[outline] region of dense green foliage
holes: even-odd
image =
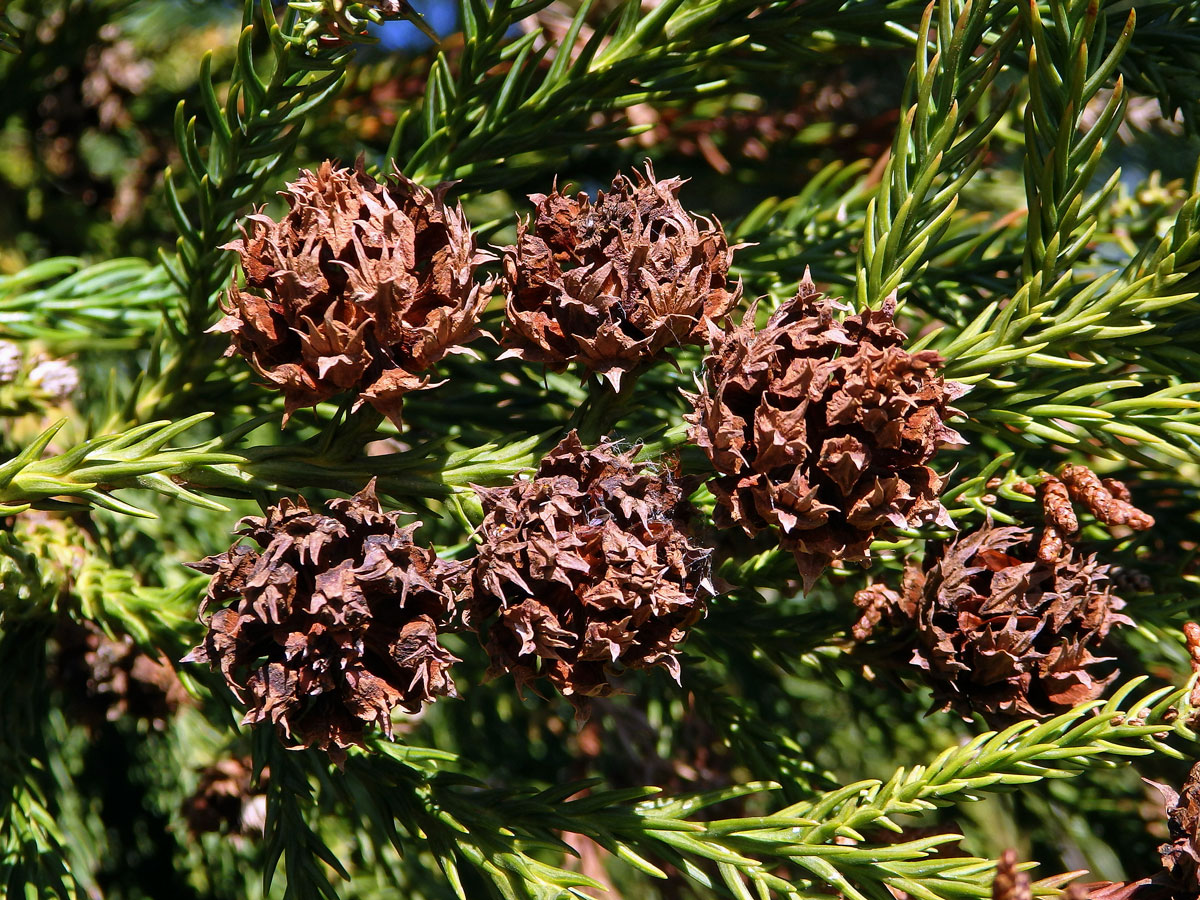
[[[328,40],[330,23],[379,19],[371,4],[210,0],[13,0],[0,17],[0,335],[22,349],[22,370],[0,394],[0,891],[11,897],[501,897],[753,898],[831,896],[936,900],[989,896],[994,859],[1013,846],[1050,893],[1074,869],[1113,881],[1153,874],[1165,827],[1160,803],[1138,776],[1180,785],[1194,749],[1183,624],[1200,610],[1200,278],[1200,3],[1102,0],[433,0],[456,21],[432,48],[412,22],[387,24],[403,45]],[[1085,521],[1081,544],[1139,582],[1122,593],[1132,625],[1113,635],[1121,676],[1102,700],[1000,732],[930,707],[929,692],[885,675],[851,640],[855,592],[872,580],[898,584],[904,561],[951,531],[898,529],[875,545],[872,568],[833,567],[806,596],[791,557],[766,532],[753,539],[712,525],[713,496],[700,486],[692,498],[724,588],[684,645],[681,686],[660,670],[627,673],[625,694],[597,701],[586,724],[555,694],[518,696],[510,677],[485,680],[488,658],[473,637],[450,636],[460,695],[398,720],[396,743],[374,736],[339,768],[320,750],[288,750],[271,728],[239,726],[240,708],[217,674],[178,662],[204,635],[196,613],[207,582],[183,564],[227,549],[237,520],[291,495],[317,504],[376,483],[385,507],[411,511],[442,556],[468,559],[482,513],[474,489],[528,473],[569,428],[641,445],[643,459],[676,453],[686,474],[709,474],[682,421],[705,350],[684,346],[615,393],[602,381],[505,358],[487,340],[439,365],[440,386],[406,399],[403,431],[341,398],[299,411],[282,428],[283,404],[211,328],[237,259],[222,248],[252,207],[280,213],[276,192],[302,168],[362,156],[371,171],[400,170],[427,186],[451,179],[482,244],[511,244],[528,195],[570,182],[592,191],[651,158],[659,176],[688,176],[683,205],[720,221],[738,249],[733,270],[764,314],[792,295],[806,268],[824,291],[862,310],[895,293],[909,348],[938,350],[948,379],[971,385],[953,424],[969,441],[930,463],[949,480],[942,498],[959,530],[994,521],[1040,525],[1037,505],[1013,485],[1073,461],[1127,482],[1156,527],[1130,534]],[[165,716],[140,713],[136,699],[78,672],[85,655],[66,638],[72,625],[175,668],[187,692]],[[268,770],[262,827],[190,836],[184,812],[205,767],[234,757]],[[82,383],[64,399],[30,376],[36,359],[68,359]],[[496,336],[505,312],[498,296],[481,323]]]

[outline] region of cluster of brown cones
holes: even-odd
[[[500,338],[506,354],[561,371],[574,361],[619,389],[624,379],[677,345],[711,345],[699,394],[693,398],[691,438],[705,450],[716,469],[720,524],[736,524],[751,534],[771,528],[794,554],[807,587],[833,561],[864,561],[882,529],[949,521],[937,498],[943,481],[927,464],[940,447],[962,441],[945,423],[964,388],[941,380],[937,353],[904,351],[905,334],[894,324],[893,303],[840,319],[808,278],[760,331],[752,309],[737,328],[722,330],[741,298],[741,286],[728,277],[734,254],[719,223],[687,212],[680,203],[681,178],[657,179],[649,164],[644,173],[614,178],[611,191],[571,196],[557,191],[532,195],[534,214],[518,224],[517,244],[502,249],[505,320]],[[257,371],[283,393],[287,413],[349,391],[399,423],[404,396],[431,385],[429,371],[445,356],[480,334],[476,326],[494,282],[475,280],[475,267],[493,257],[477,248],[462,210],[445,204],[446,184],[430,191],[396,173],[389,185],[367,176],[361,162],[352,170],[324,163],[316,173],[305,171],[284,195],[291,209],[278,223],[261,214],[251,216],[242,238],[227,246],[239,254],[245,285],[230,289],[225,317],[214,326]]]
[[[200,612],[212,611],[205,640],[184,661],[207,662],[220,670],[230,690],[248,709],[244,723],[270,722],[299,746],[318,746],[339,760],[348,746],[362,744],[365,728],[375,726],[391,737],[393,709],[416,712],[435,697],[456,694],[449,670],[456,658],[439,643],[439,633],[448,626],[453,607],[449,584],[460,568],[412,542],[416,525],[400,526],[397,513],[383,513],[371,484],[354,498],[331,500],[323,511],[314,513],[302,502],[283,501],[264,517],[244,519],[239,533],[259,544],[261,552],[240,543],[193,566],[213,577]]]
[[[178,711],[189,702],[187,691],[166,656],[153,657],[138,649],[129,635],[111,636],[89,621],[77,622],[64,619],[55,632],[56,653],[52,656],[54,680],[63,693],[75,717],[94,731],[107,722],[135,720],[156,731],[163,731]]]
[[[506,321],[502,341],[511,355],[561,371],[574,360],[619,388],[624,374],[659,355],[669,346],[707,343],[709,327],[733,309],[741,299],[741,284],[730,285],[727,274],[734,253],[718,223],[694,217],[682,208],[677,196],[684,182],[678,178],[657,180],[648,164],[645,176],[635,172],[636,181],[618,175],[608,193],[601,191],[594,202],[582,193],[573,198],[558,192],[531,195],[536,209],[531,221],[519,223],[517,244],[504,250]]]
[[[1120,611],[1124,604],[1111,590],[1107,567],[1091,556],[1078,558],[1069,553],[1050,561],[1037,558],[1028,529],[988,525],[950,543],[924,568],[912,565],[906,570],[901,593],[876,584],[856,594],[855,603],[864,611],[853,632],[856,639],[865,640],[882,620],[890,629],[913,637],[901,643],[896,662],[917,673],[932,687],[937,705],[967,714],[978,712],[995,726],[1030,717],[1044,718],[1099,696],[1116,675],[1109,658],[1096,655],[1111,629],[1130,622]]]
[[[395,513],[383,513],[371,486],[351,499],[332,500],[321,513],[285,499],[262,518],[245,519],[239,533],[259,544],[260,552],[240,543],[193,566],[213,577],[200,614],[211,612],[206,639],[185,658],[218,667],[236,698],[248,707],[245,723],[269,722],[299,746],[318,746],[341,760],[346,747],[363,744],[366,728],[375,727],[391,737],[393,709],[415,712],[439,696],[455,694],[449,670],[456,659],[438,640],[447,631],[469,630],[484,636],[493,674],[512,673],[520,687],[544,678],[583,711],[589,698],[615,693],[614,676],[625,670],[662,667],[679,679],[678,649],[711,594],[709,551],[696,546],[674,523],[683,493],[667,471],[635,462],[636,449],[619,452],[609,444],[587,451],[573,432],[545,458],[533,479],[517,479],[509,488],[479,489],[486,516],[480,531],[484,541],[469,565],[447,561],[412,543],[414,525],[400,526]]]
[[[486,629],[492,674],[512,672],[519,687],[544,678],[579,707],[590,697],[605,697],[616,691],[611,676],[620,670],[662,667],[679,679],[678,646],[704,611],[706,599],[711,593],[709,550],[696,547],[673,521],[683,493],[667,471],[635,463],[636,448],[620,453],[611,444],[587,451],[572,432],[541,464],[534,478],[503,488],[479,490],[485,514],[481,530],[484,540],[472,564],[463,594],[470,623],[482,633]]]
[[[966,714],[977,712],[996,725],[1028,717],[1044,718],[1100,696],[1118,673],[1103,649],[1110,630],[1133,623],[1119,611],[1126,605],[1114,592],[1112,568],[1073,546],[1080,529],[1075,504],[1079,504],[1103,524],[1141,530],[1152,527],[1154,519],[1133,505],[1127,487],[1115,479],[1101,479],[1084,465],[1065,466],[1058,477],[1044,475],[1038,488],[1020,482],[1017,491],[1040,499],[1045,522],[1039,539],[1032,530],[986,523],[982,528],[933,549],[923,565],[908,564],[900,591],[873,583],[854,596],[861,614],[851,633],[857,642],[867,641],[881,624],[890,636],[907,635],[897,646],[895,661],[931,685],[938,703]]]
[[[519,687],[544,681],[579,705],[611,693],[622,670],[658,666],[678,677],[677,649],[711,594],[709,552],[694,545],[675,520],[685,496],[672,476],[607,443],[588,451],[573,433],[545,458],[534,477],[478,492],[485,514],[477,556],[466,566],[440,560],[380,509],[370,490],[319,513],[286,501],[243,529],[263,550],[238,546],[197,566],[215,576],[204,609],[214,609],[208,639],[190,657],[218,665],[255,722],[269,720],[298,742],[342,751],[375,725],[390,735],[392,709],[410,710],[454,689],[447,672],[454,659],[437,637],[450,630],[476,631],[487,646],[493,674],[512,673]],[[794,295],[757,328],[755,307],[732,325],[742,288],[728,277],[734,251],[717,222],[688,214],[679,201],[681,179],[657,179],[651,167],[597,195],[538,194],[513,246],[502,248],[505,353],[561,371],[573,362],[619,387],[623,379],[676,344],[710,347],[688,417],[690,438],[709,457],[717,525],[773,535],[794,555],[806,590],[831,563],[868,561],[872,543],[891,529],[953,524],[939,499],[944,480],[929,464],[939,449],[964,443],[947,422],[964,387],[942,379],[938,353],[906,351],[893,300],[849,316],[805,277]],[[445,203],[446,184],[430,192],[397,173],[389,184],[327,163],[288,187],[289,212],[278,222],[257,214],[237,242],[246,286],[231,289],[226,317],[214,328],[285,394],[287,412],[349,391],[398,422],[404,395],[430,385],[430,368],[473,338],[494,282],[476,280],[475,267],[492,257],[477,249],[464,214]],[[863,612],[854,636],[865,641],[880,623],[913,637],[906,652],[944,705],[999,721],[1049,715],[1098,696],[1115,673],[1098,650],[1111,629],[1127,623],[1104,564],[1074,552],[1078,503],[1105,524],[1144,530],[1154,520],[1135,508],[1124,485],[1072,465],[1038,484],[1046,526],[1035,548],[1028,530],[987,526],[944,546],[921,567],[910,566],[900,593],[876,584],[855,597]]]
[[[355,169],[337,168],[327,161],[316,172],[304,171],[283,195],[291,209],[278,223],[261,213],[250,216],[242,237],[225,246],[238,253],[246,284],[230,288],[225,317],[211,329],[231,336],[230,354],[237,352],[285,396],[286,415],[349,390],[398,424],[405,394],[430,386],[429,370],[448,353],[463,352],[462,345],[479,336],[478,321],[492,289],[474,280],[475,267],[492,256],[479,250],[461,207],[449,207],[444,199],[449,183],[430,191],[396,172],[390,185],[365,174],[361,159]]]
[[[940,447],[964,442],[944,421],[955,412],[950,404],[966,390],[937,376],[941,358],[933,351],[910,353],[902,348],[906,336],[894,323],[894,303],[837,320],[833,301],[823,299],[807,275],[794,298],[782,305],[759,331],[752,308],[737,329],[712,334],[713,345],[689,420],[691,439],[705,451],[719,475],[710,485],[718,500],[717,525],[737,525],[752,535],[768,527],[778,531],[782,545],[793,552],[807,588],[832,561],[865,561],[875,538],[888,526],[910,527],[929,522],[952,525],[938,498],[943,481],[927,464]]]

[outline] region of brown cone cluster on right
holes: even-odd
[[[286,414],[350,391],[399,425],[403,399],[410,392],[431,386],[428,370],[449,353],[464,351],[461,345],[479,336],[478,320],[490,297],[490,287],[474,281],[475,266],[493,257],[479,250],[461,207],[449,207],[444,198],[450,183],[428,190],[397,172],[389,185],[366,174],[361,162],[354,168],[337,168],[325,161],[315,173],[305,170],[284,194],[290,208],[278,223],[261,213],[250,216],[242,237],[225,246],[239,254],[246,286],[230,288],[224,317],[210,330],[230,335],[228,354],[238,353],[285,397]]]
[[[502,340],[508,354],[561,371],[573,360],[608,380],[618,389],[625,373],[658,356],[669,346],[706,343],[710,323],[728,313],[741,299],[741,284],[729,284],[728,273],[733,253],[719,224],[691,216],[681,205],[677,195],[684,182],[678,178],[657,180],[648,164],[645,176],[635,172],[636,182],[619,174],[608,193],[601,191],[594,203],[583,192],[572,198],[556,190],[531,196],[536,208],[531,222],[519,222],[517,243],[504,251],[506,318]]]
[[[713,348],[690,417],[690,438],[705,451],[719,475],[709,484],[718,501],[717,525],[738,525],[751,535],[768,528],[778,529],[782,545],[793,552],[807,588],[833,562],[866,560],[871,543],[889,526],[910,527],[931,521],[953,527],[938,498],[944,480],[926,465],[941,446],[963,444],[961,437],[944,423],[955,412],[950,405],[966,389],[937,375],[942,361],[935,351],[908,352],[902,346],[906,335],[894,325],[894,302],[837,321],[833,304],[805,277],[795,297],[782,305],[758,331],[752,309],[735,330],[713,334]]]
[[[700,616],[711,593],[709,550],[695,546],[672,520],[683,493],[667,473],[634,461],[636,449],[620,452],[609,444],[587,451],[573,432],[545,457],[533,479],[517,479],[509,488],[477,489],[486,515],[480,530],[483,540],[473,561],[463,596],[471,625],[486,635],[492,675],[511,671],[520,687],[544,678],[582,710],[588,697],[607,697],[618,690],[611,677],[624,669],[663,668],[679,678],[678,647]]]
[[[1200,762],[1193,767],[1181,791],[1177,792],[1167,785],[1146,780],[1163,798],[1167,819],[1169,841],[1158,848],[1163,869],[1153,876],[1129,882],[1107,882],[1085,885],[1084,896],[1090,900],[1196,900],[1200,895]]]
[[[864,611],[854,636],[864,640],[880,620],[894,629],[913,629],[916,645],[909,664],[919,669],[943,708],[953,708],[964,714],[979,712],[994,726],[1026,718],[1046,718],[1098,697],[1118,673],[1109,666],[1110,658],[1098,655],[1111,628],[1132,623],[1120,611],[1125,603],[1112,593],[1106,565],[1070,551],[1054,561],[1039,559],[1028,529],[987,525],[947,545],[924,572],[911,567],[906,574],[903,595],[877,584],[856,594],[855,601]]]

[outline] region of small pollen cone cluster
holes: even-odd
[[[1019,492],[1040,499],[1045,525],[1038,555],[1047,560],[1055,559],[1066,545],[1076,539],[1080,527],[1075,508],[1076,503],[1092,514],[1098,522],[1110,527],[1123,527],[1133,531],[1147,531],[1155,525],[1154,518],[1132,504],[1132,497],[1125,483],[1111,478],[1101,478],[1084,465],[1069,465],[1064,467],[1058,477],[1046,475],[1036,488],[1024,481],[1013,486]]]
[[[365,728],[375,726],[392,738],[391,710],[414,712],[440,695],[456,696],[448,668],[458,660],[437,641],[454,605],[445,588],[460,568],[413,544],[415,525],[398,526],[396,513],[382,513],[372,483],[354,498],[329,501],[324,512],[311,512],[302,500],[271,507],[264,518],[246,518],[238,533],[258,543],[262,552],[241,543],[192,567],[213,576],[200,615],[213,610],[204,642],[184,659],[218,667],[234,695],[249,708],[243,723],[270,722],[299,745],[320,747],[340,762],[345,747],[363,744]]]
[[[230,288],[224,317],[210,330],[230,335],[228,354],[242,354],[257,372],[284,394],[287,414],[351,390],[399,426],[404,395],[431,386],[427,369],[480,334],[476,326],[492,288],[474,281],[475,266],[492,257],[478,250],[463,211],[445,204],[446,183],[430,191],[397,172],[389,185],[365,174],[361,160],[354,170],[323,163],[316,173],[305,170],[283,195],[291,209],[278,223],[263,214],[250,215],[242,237],[224,248],[238,252],[246,286]]]
[[[520,688],[545,677],[583,713],[589,697],[606,697],[617,691],[610,677],[622,670],[660,666],[679,678],[678,646],[703,613],[710,594],[710,551],[693,545],[674,523],[672,514],[682,501],[682,492],[666,473],[633,463],[635,449],[619,454],[610,444],[586,451],[573,431],[543,460],[534,478],[515,481],[509,488],[477,489],[485,512],[481,546],[471,566],[463,597],[471,625],[486,636],[492,676],[511,671]]]
[[[705,451],[719,475],[709,484],[718,501],[716,520],[719,526],[739,525],[751,536],[767,528],[778,529],[782,545],[793,552],[807,589],[832,561],[865,561],[872,541],[888,526],[909,527],[931,521],[953,527],[938,499],[944,480],[926,465],[941,446],[963,444],[962,438],[944,422],[957,412],[949,406],[966,389],[937,375],[942,359],[933,351],[910,353],[902,347],[906,335],[893,324],[894,303],[837,321],[833,302],[822,297],[806,274],[795,297],[779,307],[761,331],[756,329],[753,309],[744,316],[740,326],[722,334],[714,329],[713,346],[689,420],[691,440]]]
[[[864,612],[853,634],[863,641],[882,620],[892,628],[915,629],[916,648],[908,664],[921,670],[942,708],[953,708],[965,715],[977,711],[995,726],[1026,718],[1046,718],[1098,697],[1118,673],[1100,674],[1112,658],[1094,655],[1112,628],[1132,623],[1120,611],[1125,603],[1111,592],[1107,566],[1070,552],[1051,562],[1038,558],[1029,530],[988,525],[949,544],[925,572],[909,567],[901,595],[877,584],[858,593],[854,601]]]
[[[719,223],[688,214],[677,198],[683,179],[657,180],[648,164],[645,176],[635,172],[636,182],[618,175],[609,194],[601,191],[594,203],[582,192],[573,199],[559,192],[530,195],[536,207],[532,220],[518,223],[518,242],[503,251],[507,319],[502,338],[506,354],[561,371],[573,360],[608,380],[618,391],[624,374],[659,355],[669,346],[707,343],[710,322],[727,314],[741,299],[741,284],[729,285],[728,274],[733,252]]]
[[[266,810],[266,795],[262,784],[254,786],[252,765],[247,758],[225,758],[202,770],[196,789],[183,803],[182,814],[193,837],[206,833],[222,833],[234,835],[261,834],[265,826]],[[267,774],[265,769],[261,780],[265,781]]]
[[[1194,765],[1182,790],[1178,793],[1169,786],[1147,780],[1147,784],[1155,788],[1163,798],[1170,841],[1158,847],[1163,869],[1153,876],[1130,882],[1110,882],[1087,885],[1086,897],[1092,900],[1196,900],[1200,895],[1200,763]]]

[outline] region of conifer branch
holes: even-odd
[[[87,266],[80,259],[59,257],[36,262],[13,275],[0,277],[0,335],[23,340],[36,340],[62,353],[100,349],[131,349],[139,346],[159,323],[161,306],[178,295],[163,270],[136,258],[115,259]]]
[[[133,516],[154,517],[151,513],[112,496],[111,491],[124,487],[139,487],[204,508],[224,510],[220,504],[184,488],[169,478],[193,467],[225,464],[237,461],[237,457],[215,451],[215,441],[188,448],[164,448],[170,440],[209,416],[203,413],[175,422],[152,422],[120,433],[93,438],[57,455],[43,459],[43,454],[65,424],[63,420],[47,429],[17,455],[0,466],[0,513],[12,515],[35,506],[63,507],[56,498],[70,498]]]
[[[894,292],[905,290],[935,255],[957,207],[960,191],[984,162],[982,154],[1007,105],[1001,100],[988,112],[984,103],[1019,36],[1015,24],[1008,24],[1013,3],[942,0],[927,7],[917,34],[928,34],[937,11],[933,56],[925,40],[918,40],[916,60],[905,89],[907,112],[901,121],[879,191],[868,204],[856,282],[856,306],[877,305]]]
[[[495,897],[539,897],[594,884],[577,873],[537,860],[536,851],[569,852],[557,835],[566,832],[586,835],[625,863],[652,877],[662,877],[661,863],[669,863],[699,885],[711,888],[720,880],[734,893],[752,887],[762,896],[793,897],[825,884],[862,899],[887,897],[887,887],[930,899],[987,895],[993,862],[976,858],[930,859],[931,851],[958,835],[948,834],[895,844],[871,845],[863,834],[873,829],[901,830],[892,819],[1054,778],[1069,778],[1087,769],[1118,766],[1130,758],[1155,752],[1181,755],[1163,740],[1173,734],[1193,741],[1185,699],[1189,689],[1162,688],[1130,701],[1145,677],[1129,681],[1109,700],[1091,702],[1041,724],[1027,720],[1000,732],[985,732],[961,747],[950,747],[928,766],[899,770],[886,782],[874,780],[855,783],[763,816],[710,820],[697,815],[716,803],[771,789],[771,784],[745,784],[682,797],[638,799],[656,790],[598,791],[586,783],[563,785],[537,794],[488,789],[462,776],[435,775],[437,767],[457,761],[452,753],[380,744],[380,753],[369,758],[356,754],[327,787],[367,818],[373,835],[404,853],[412,841],[427,841],[458,896],[466,900],[464,867],[478,872]],[[775,874],[781,865],[793,873],[788,879]],[[850,843],[830,843],[836,837],[852,839]]]

